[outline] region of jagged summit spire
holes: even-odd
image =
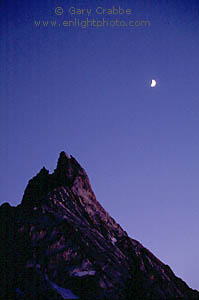
[[[48,193],[60,186],[71,188],[75,184],[84,189],[92,191],[88,177],[85,171],[73,156],[68,156],[63,150],[59,156],[56,168],[52,174],[49,174],[49,172],[44,166],[39,173],[30,180],[26,188],[23,196],[22,203],[27,203],[30,208],[36,204],[34,203],[39,203],[45,199],[46,199]]]
[[[70,159],[70,157],[65,151],[61,151],[59,157],[59,159],[64,159],[65,158]]]
[[[57,166],[53,174],[53,176],[55,176],[56,181],[60,184],[67,185],[71,186],[73,183],[76,177],[81,176],[83,179],[84,177],[85,186],[90,186],[89,180],[87,175],[85,171],[72,155],[70,157],[63,151],[62,151],[59,156],[58,163],[57,161]]]
[[[58,182],[63,184],[67,184],[70,183],[74,176],[74,167],[72,163],[71,158],[63,151],[62,151],[59,156],[56,169],[55,168],[54,174],[57,179]]]
[[[70,157],[65,153],[67,152],[62,151],[59,156],[57,164],[57,168],[56,169],[58,170],[63,169],[67,170],[70,159]]]

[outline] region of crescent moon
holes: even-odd
[[[155,87],[156,85],[156,80],[152,79],[151,83],[151,87]]]

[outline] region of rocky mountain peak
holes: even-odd
[[[170,268],[159,260],[148,250],[137,241],[129,237],[128,235],[104,209],[97,200],[90,184],[87,174],[74,157],[70,156],[61,151],[56,168],[52,175],[44,166],[37,175],[30,180],[25,190],[22,202],[18,207],[12,207],[7,203],[0,206],[0,232],[1,250],[0,261],[3,277],[0,281],[0,299],[33,300],[37,299],[52,300],[70,299],[91,300],[137,300],[144,299],[148,300],[199,299],[199,293],[189,288],[180,278],[176,277]]]
[[[65,153],[67,152],[62,151],[59,156],[57,164],[57,166],[56,170],[65,173],[63,172],[67,173],[70,165],[71,164],[70,159],[70,157]]]
[[[94,196],[90,184],[89,179],[85,171],[72,155],[69,157],[63,150],[59,156],[56,168],[52,174],[49,174],[49,171],[44,167],[39,171],[40,172],[29,181],[24,193],[22,201],[23,206],[31,208],[36,205],[41,204],[46,199],[48,194],[51,193],[61,187],[68,189],[72,189],[78,193],[83,193],[83,191],[88,191]]]
[[[63,151],[62,151],[59,156],[59,158],[57,163],[57,167],[54,172],[53,175],[57,182],[57,184],[67,186],[72,186],[72,185],[74,181],[77,176],[84,176],[88,181],[88,178],[84,170],[83,169],[75,159],[74,157],[70,157]]]

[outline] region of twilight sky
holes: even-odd
[[[58,0],[0,0],[0,126],[1,136],[0,159],[0,203],[7,202],[15,206],[20,203],[28,180],[37,174],[43,166],[53,172],[60,152],[63,150],[73,155],[86,170],[98,200],[102,205],[127,232],[133,238],[138,240],[166,264],[191,287],[199,290],[198,272],[199,260],[199,110],[199,0],[114,0]],[[92,10],[88,20],[101,21],[103,17],[110,26],[84,28],[87,15],[74,15],[72,7]],[[101,14],[103,7],[105,14],[113,5],[117,8],[131,9],[133,13],[120,15]],[[76,19],[81,23],[82,27],[66,26],[68,21]],[[158,80],[155,88],[150,87],[151,78]],[[139,21],[150,21],[150,26],[146,23],[141,26]],[[56,12],[63,15],[55,15],[55,7],[63,7]],[[48,27],[43,25],[42,21],[49,21]],[[57,22],[55,27],[51,25],[50,21]],[[41,21],[40,26],[35,26],[35,22]],[[120,25],[128,23],[135,26]]]

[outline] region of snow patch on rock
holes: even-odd
[[[60,287],[56,284],[49,280],[48,276],[46,274],[45,277],[47,281],[51,286],[53,289],[57,291],[57,293],[59,293],[63,298],[64,299],[79,299],[79,297],[78,297],[74,294],[73,293],[70,289],[67,289]]]
[[[73,276],[81,277],[89,275],[90,277],[90,275],[93,276],[95,275],[96,271],[92,270],[88,271],[83,271],[73,272]]]
[[[117,241],[117,239],[113,237],[112,236],[111,241],[114,246]]]

